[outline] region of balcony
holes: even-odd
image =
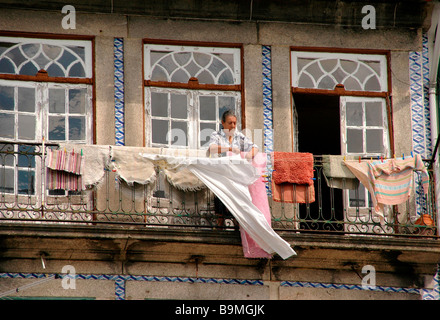
[[[41,144],[18,144],[7,142],[1,142],[0,150],[0,223],[80,225],[85,226],[113,225],[119,228],[140,228],[176,230],[223,230],[227,232],[235,232],[239,227],[232,216],[221,212],[221,207],[213,193],[207,188],[198,191],[184,192],[172,186],[167,180],[162,169],[156,168],[156,184],[129,185],[117,179],[115,173],[107,167],[101,184],[80,192],[75,192],[60,190],[47,190],[45,185],[46,169],[42,164],[42,157],[47,154],[47,148],[57,148],[57,145],[46,145],[44,151]],[[308,204],[295,204],[275,201],[269,196],[273,229],[284,234],[310,233],[361,236],[425,238],[437,238],[437,215],[435,203],[434,182],[430,161],[426,161],[430,176],[429,193],[425,195],[420,193],[419,180],[415,172],[414,196],[404,204],[385,208],[385,219],[383,223],[368,205],[368,193],[362,190],[351,191],[329,188],[324,178],[321,157],[315,155],[315,202]]]

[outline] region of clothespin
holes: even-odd
[[[405,158],[404,153],[402,153],[402,158],[404,161]]]
[[[359,163],[361,163],[361,156],[359,156]]]
[[[381,156],[381,161],[383,164],[383,156]]]
[[[413,157],[413,151],[411,151],[411,157]]]
[[[81,148],[81,156],[83,156],[83,150]]]
[[[344,161],[346,161],[346,156],[344,154]]]

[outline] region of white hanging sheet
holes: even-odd
[[[236,219],[239,224],[252,238],[262,249],[269,253],[277,252],[284,260],[296,254],[288,242],[283,239],[274,231],[265,218],[262,212],[253,204],[248,188],[248,186],[256,181],[260,176],[251,163],[237,155],[229,157],[213,158],[187,157],[177,157],[164,155],[150,154],[141,154],[145,157],[153,161],[159,162],[163,165],[165,161],[170,168],[185,167],[201,180],[226,206]]]

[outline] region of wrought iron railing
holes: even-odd
[[[194,228],[236,230],[238,226],[233,218],[209,189],[204,189],[192,192],[183,192],[169,184],[162,171],[158,167],[156,183],[145,185],[135,184],[130,186],[117,179],[116,173],[106,169],[103,182],[98,186],[79,192],[69,192],[62,190],[48,191],[45,184],[46,170],[42,158],[47,152],[46,148],[56,148],[57,145],[44,145],[45,151],[41,144],[0,142],[0,222],[19,223],[77,224],[88,225],[108,224],[144,228],[174,228],[187,229]],[[329,188],[324,178],[321,157],[315,156],[315,201],[307,204],[298,204],[275,201],[269,196],[273,228],[278,231],[329,233],[335,234],[437,237],[437,214],[435,202],[434,176],[429,169],[430,179],[428,195],[422,193],[417,172],[414,181],[414,196],[402,205],[386,207],[385,220],[381,220],[368,203],[368,193],[362,190],[351,191]]]

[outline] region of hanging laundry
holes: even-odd
[[[300,153],[278,152],[271,153],[274,172],[272,172],[272,196],[273,200],[279,202],[302,203],[311,203],[315,201],[314,177],[313,168],[314,161],[312,153]]]
[[[384,218],[383,211],[384,205],[397,205],[405,202],[410,198],[413,187],[413,170],[421,171],[421,184],[425,195],[428,191],[429,183],[429,175],[420,155],[414,155],[416,156],[404,158],[395,158],[383,160],[365,161],[366,160],[358,161],[348,160],[344,162],[351,171],[368,190],[376,213],[380,216],[382,223]]]
[[[404,159],[400,158],[395,158],[389,159],[383,162],[379,160],[369,162],[372,179],[373,179],[375,195],[378,203],[389,205],[395,205],[403,203],[409,199],[413,188],[413,170],[420,171],[421,175],[421,185],[425,194],[428,194],[429,182],[429,175],[420,155],[416,155],[415,157],[408,157]]]
[[[188,157],[178,157],[163,155],[143,154],[143,156],[155,162],[167,162],[169,167],[176,168],[182,166],[187,168],[203,182],[225,205],[236,219],[240,226],[265,252],[271,254],[277,252],[284,260],[296,254],[288,242],[282,239],[272,228],[267,221],[264,215],[252,202],[248,186],[256,182],[261,177],[254,167],[246,160],[242,159],[240,155],[228,157],[212,158]]]
[[[252,202],[263,214],[269,225],[271,225],[271,214],[268,199],[266,188],[262,175],[266,168],[267,158],[267,153],[258,153],[254,158],[252,162],[253,167],[256,168],[257,172],[260,177],[252,184],[248,186],[249,192],[251,196]],[[266,258],[270,259],[272,255],[263,250],[241,226],[240,231],[242,243],[243,253],[246,258]]]
[[[154,182],[156,178],[156,171],[153,163],[140,155],[148,150],[150,152],[155,151],[142,147],[120,146],[111,146],[111,167],[116,173],[117,178],[122,180],[130,186],[135,183],[142,184],[149,184]],[[161,149],[155,148],[157,152]]]
[[[344,159],[349,160],[354,160],[354,157],[337,155],[322,155],[323,174],[325,179],[328,186],[332,188],[345,189],[357,189],[359,186],[359,181],[353,173],[347,167],[344,163]]]
[[[103,182],[105,174],[105,169],[109,167],[110,161],[110,145],[92,145],[86,144],[64,143],[60,144],[59,150],[65,150],[69,153],[75,151],[82,153],[83,157],[82,165],[83,169],[82,176],[84,185],[90,187],[97,186]]]
[[[201,181],[191,172],[186,168],[179,168],[178,170],[175,168],[161,168],[166,176],[168,182],[175,188],[184,192],[193,192],[201,190],[206,189],[206,185]],[[177,149],[171,149],[167,148],[161,150],[161,154],[177,156],[181,156],[202,157],[206,156],[206,150]]]
[[[59,150],[49,149],[47,154],[46,163],[47,171],[46,178],[47,188],[50,190],[60,189],[70,191],[80,191],[85,189],[85,185],[82,177],[84,161],[84,156],[79,153],[69,151],[62,149]]]

